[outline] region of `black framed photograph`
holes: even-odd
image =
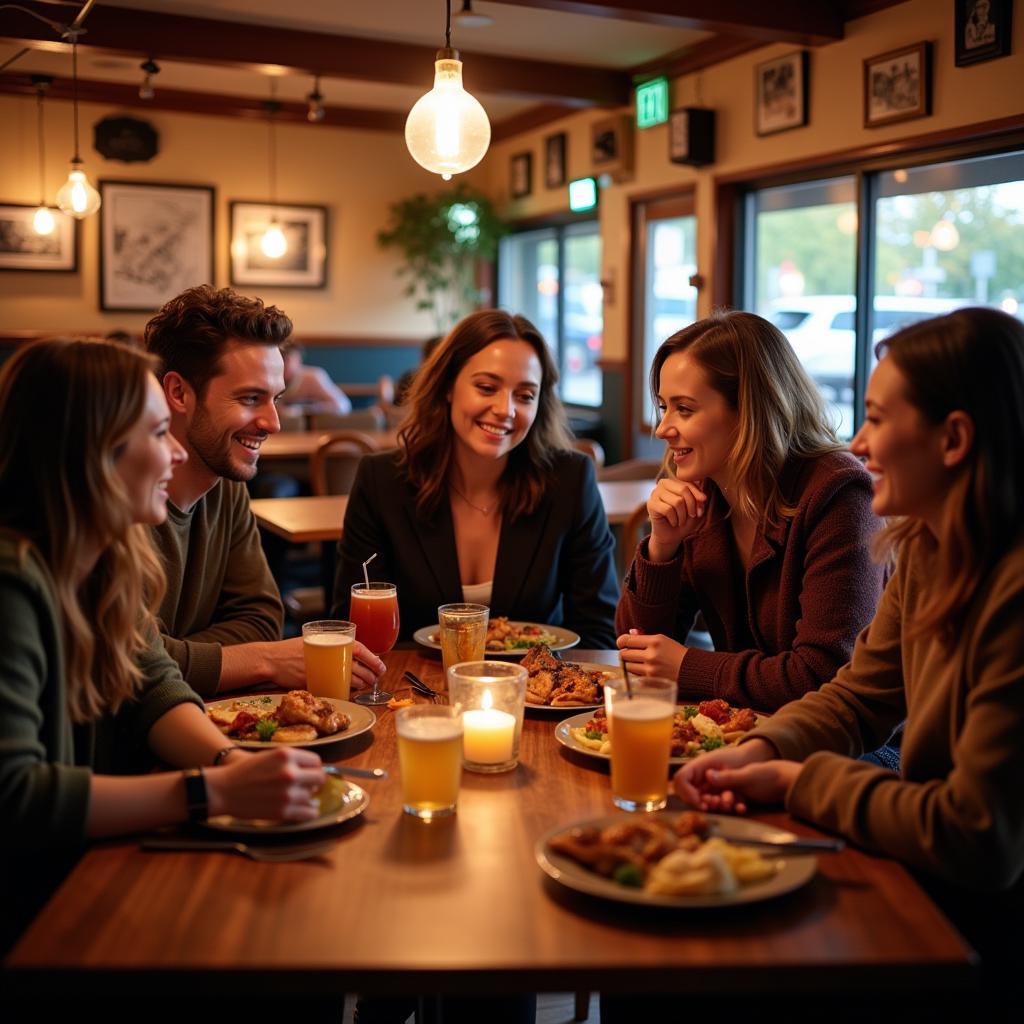
[[[593,122],[591,126],[591,163],[595,174],[607,174],[614,178],[621,179],[631,173],[633,165],[633,129],[632,120],[629,115],[616,115]]]
[[[955,0],[955,66],[966,66],[1006,56],[1011,53],[1013,0]]]
[[[526,152],[513,155],[510,159],[510,193],[512,198],[522,198],[530,195],[532,191],[532,153]]]
[[[100,308],[107,311],[152,312],[189,287],[214,282],[214,188],[206,186],[101,180],[99,184],[102,201],[100,212]]]
[[[77,270],[78,248],[77,221],[55,208],[50,208],[54,227],[45,234],[40,234],[35,227],[36,206],[19,204],[0,204],[0,270],[71,272]]]
[[[567,175],[566,164],[567,134],[563,132],[545,137],[545,183],[547,188],[551,189],[563,186],[566,182]]]
[[[322,289],[327,284],[327,247],[328,211],[326,205],[272,204],[233,200],[230,205],[230,280],[233,285]],[[264,237],[271,225],[276,223],[284,239],[284,252],[264,245]]]
[[[921,42],[869,58],[864,61],[864,127],[877,127],[926,116],[931,113],[931,43]]]
[[[808,96],[809,60],[807,51],[797,51],[778,58],[758,64],[755,69],[755,129],[757,135],[763,136],[804,126],[808,123]]]

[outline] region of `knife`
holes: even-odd
[[[382,768],[366,769],[341,765],[323,764],[322,769],[326,774],[337,777],[349,776],[366,779],[379,780],[388,778],[388,772]]]
[[[840,838],[788,837],[783,833],[759,838],[724,835],[714,830],[712,834],[721,838],[732,844],[766,847],[781,851],[787,850],[797,852],[841,852],[847,844]]]

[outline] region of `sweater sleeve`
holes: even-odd
[[[871,496],[866,476],[860,472],[845,474],[840,486],[808,509],[806,550],[798,602],[800,610],[792,647],[772,655],[756,650],[725,652],[688,649],[679,674],[680,691],[699,698],[721,698],[734,705],[774,710],[814,690],[833,677],[849,659],[854,640],[874,615],[883,571],[871,558],[870,541],[877,522],[870,510]]]
[[[228,562],[221,586],[214,618],[207,627],[182,637],[163,636],[165,648],[178,665],[184,678],[194,690],[208,700],[216,695],[220,680],[223,646],[281,639],[284,615],[283,605],[260,543],[258,529],[243,486],[232,487],[225,533],[212,532],[207,544],[225,542],[230,545]],[[185,565],[184,572],[203,572],[202,566]]]
[[[646,635],[661,634],[684,642],[693,625],[698,608],[695,594],[684,578],[682,547],[675,558],[667,562],[655,563],[648,560],[648,538],[644,538],[639,545],[624,584],[615,617],[615,627],[618,634],[622,634],[633,628]]]
[[[792,813],[843,834],[859,844],[969,888],[995,890],[1012,887],[1024,870],[1024,803],[1019,796],[1024,771],[1024,633],[1019,612],[1024,605],[1024,577],[998,580],[973,628],[964,667],[969,685],[963,719],[951,747],[952,769],[946,777],[911,782],[862,762],[849,761],[827,752],[811,755],[789,795],[788,808]]]
[[[346,508],[342,537],[338,544],[331,616],[348,619],[352,584],[362,581],[362,562],[376,553],[373,565],[375,579],[391,580],[395,578],[392,568],[392,546],[379,516],[375,510],[381,507],[379,490],[375,468],[379,462],[371,455],[360,460]]]
[[[0,846],[5,852],[41,851],[75,847],[84,842],[90,795],[90,769],[52,760],[55,753],[46,749],[40,739],[43,732],[44,689],[63,668],[49,663],[54,655],[47,650],[46,632],[52,632],[52,622],[44,611],[44,603],[25,581],[0,574],[0,815],[4,824]]]
[[[565,625],[579,633],[583,648],[612,649],[615,643],[613,624],[618,589],[614,565],[614,543],[597,485],[593,464],[589,457],[579,460],[582,467],[577,508],[560,572]]]

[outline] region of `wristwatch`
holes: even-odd
[[[199,768],[189,768],[182,772],[184,781],[188,820],[192,822],[205,821],[208,816],[208,801],[206,785],[203,770]]]

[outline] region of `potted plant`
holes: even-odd
[[[377,234],[378,244],[384,248],[398,248],[403,260],[397,274],[408,278],[404,295],[416,298],[416,310],[429,311],[433,315],[438,333],[444,333],[461,317],[478,305],[482,298],[477,278],[477,262],[494,260],[498,241],[506,229],[487,197],[461,184],[431,196],[421,193],[391,204],[388,226]]]

